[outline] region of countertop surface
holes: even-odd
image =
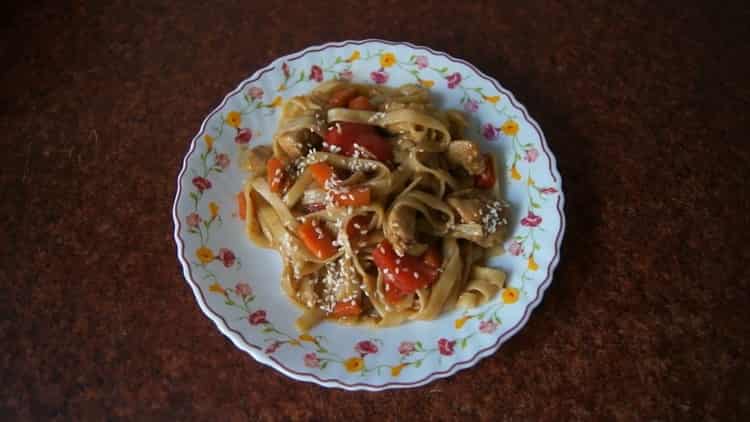
[[[750,188],[750,144],[746,131],[750,126],[750,9],[745,2],[602,2],[594,1],[464,2],[402,1],[321,2],[122,2],[44,2],[2,6],[0,129],[5,162],[0,173],[0,284],[0,420],[376,420],[417,419],[448,420],[748,420],[750,416]],[[201,312],[177,262],[171,213],[181,161],[202,120],[237,83],[278,56],[329,41],[372,37],[413,42],[466,59],[510,89],[542,126],[565,183],[567,227],[561,260],[550,289],[525,328],[493,355],[470,369],[420,388],[375,393],[347,392],[295,381],[257,362],[231,344]]]

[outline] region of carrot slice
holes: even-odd
[[[420,288],[431,284],[437,281],[439,274],[438,269],[428,266],[424,261],[422,257],[414,256],[407,254],[401,257],[396,254],[390,242],[384,240],[374,249],[372,255],[375,265],[382,271],[384,275],[390,278],[391,283],[397,286],[399,290],[405,293],[411,293]]]
[[[319,162],[311,164],[309,168],[312,174],[312,176],[321,187],[325,187],[326,182],[333,176],[333,171],[332,167],[328,164],[324,162]]]
[[[333,197],[334,203],[338,206],[358,206],[371,204],[371,193],[369,187],[356,187],[347,189],[340,192],[334,192]],[[312,174],[313,179],[322,187],[328,189],[327,183],[334,175],[334,170],[329,164],[322,162],[310,164],[309,168]]]
[[[247,211],[247,204],[244,192],[240,191],[237,195],[238,211],[239,218],[244,221],[246,219]]]
[[[334,201],[337,206],[361,206],[370,204],[371,200],[371,190],[367,187],[356,187],[344,192],[338,192],[334,193]]]
[[[337,302],[331,314],[332,316],[337,317],[351,317],[358,316],[362,313],[362,309],[359,303],[355,301],[345,301],[343,302]]]
[[[366,96],[358,96],[348,101],[348,108],[358,110],[373,110],[375,109],[371,104]]]
[[[309,220],[298,226],[297,233],[307,248],[319,259],[326,259],[336,254],[339,250],[333,245],[334,238],[327,229],[318,225],[315,221]]]
[[[270,190],[275,193],[282,192],[286,186],[287,176],[284,169],[285,167],[284,163],[276,157],[271,157],[267,163],[267,177]]]

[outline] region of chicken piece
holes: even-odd
[[[271,147],[267,145],[260,145],[248,151],[246,160],[247,168],[255,177],[263,174],[266,172],[267,161],[272,157],[273,151]]]
[[[319,136],[307,129],[301,129],[296,131],[284,134],[278,137],[276,141],[281,150],[285,153],[290,160],[293,160],[306,154],[311,146],[320,144],[321,140]]]
[[[395,251],[401,256],[416,243],[416,212],[413,208],[402,206],[394,209],[388,214],[384,230],[385,236],[393,246]]]
[[[481,213],[486,200],[479,198],[455,197],[449,197],[445,199],[449,205],[456,211],[460,218],[462,223],[477,223],[481,221]]]
[[[494,199],[486,194],[475,189],[471,189],[454,193],[446,197],[446,202],[453,208],[460,217],[461,223],[452,235],[469,240],[483,247],[491,247],[501,244],[506,235],[508,206],[505,202]]]
[[[478,146],[474,142],[466,140],[456,140],[448,144],[447,157],[449,162],[454,165],[462,167],[471,175],[475,175],[482,174],[486,169],[486,163]]]

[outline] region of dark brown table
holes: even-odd
[[[750,206],[750,147],[747,132],[750,128],[750,9],[745,2],[653,2],[543,1],[465,4],[447,1],[339,1],[335,13],[322,2],[242,2],[39,2],[3,6],[0,134],[3,150],[0,197],[0,345],[0,419],[9,420],[307,420],[346,419],[617,420],[748,420],[750,416]],[[278,56],[328,41],[369,37],[409,41],[442,50],[471,62],[513,91],[542,126],[563,175],[568,223],[561,263],[546,297],[525,328],[493,356],[452,377],[412,390],[377,393],[351,393],[292,381],[235,348],[199,310],[176,259],[171,210],[181,160],[202,119],[237,82]]]

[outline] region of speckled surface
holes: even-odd
[[[472,4],[422,1],[404,5],[383,1],[336,2],[354,18],[344,20],[317,2],[188,2],[181,6],[164,2],[45,2],[2,8],[0,124],[4,163],[0,172],[0,283],[0,420],[258,420],[393,419],[408,414],[424,419],[537,420],[741,420],[750,418],[750,249],[747,245],[750,232],[750,146],[746,132],[750,126],[750,8],[743,3],[644,2],[544,1]],[[412,41],[468,60],[512,90],[541,125],[563,175],[568,226],[559,269],[545,299],[526,327],[495,355],[454,376],[417,389],[379,393],[350,393],[292,381],[235,348],[200,311],[181,273],[172,236],[171,207],[181,160],[202,119],[237,82],[278,56],[321,42],[368,37]]]

